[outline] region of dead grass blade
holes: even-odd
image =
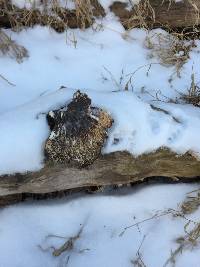
[[[135,5],[133,5],[134,13],[131,17],[126,20],[123,21],[123,23],[126,27],[126,28],[130,30],[135,27],[142,27],[148,29],[149,27],[147,24],[146,19],[147,17],[152,20],[153,23],[155,20],[155,12],[149,0],[144,0]],[[130,2],[131,4],[131,1]]]
[[[183,213],[184,214],[190,214],[195,212],[200,206],[200,190],[197,191],[195,196],[187,195],[187,196],[185,200],[182,204],[181,206],[181,210]]]
[[[149,34],[145,39],[144,45],[148,50],[149,48],[149,53],[148,57],[151,58],[158,58],[161,64],[165,66],[175,66],[177,75],[180,77],[180,71],[183,66],[187,61],[189,58],[189,53],[190,51],[195,45],[194,41],[189,42],[189,43],[184,41],[180,39],[176,36],[172,34],[166,33],[155,33],[153,34]]]
[[[188,226],[189,228],[190,222],[187,222],[184,228],[186,234],[182,237],[178,237],[180,238],[176,239],[176,243],[179,244],[176,250],[172,251],[170,256],[165,263],[163,267],[165,267],[171,264],[174,266],[175,266],[176,260],[179,255],[185,250],[191,250],[198,245],[199,245],[200,237],[200,223],[195,223],[194,227],[189,231],[187,230]]]
[[[195,80],[195,76],[193,72],[191,75],[191,82],[189,90],[188,88],[188,93],[186,94],[178,93],[181,95],[180,98],[183,102],[187,104],[191,104],[195,106],[200,107],[200,88],[197,84]]]
[[[78,232],[73,236],[67,239],[67,241],[62,245],[58,248],[56,248],[52,246],[48,247],[49,248],[44,248],[40,245],[37,246],[41,249],[41,250],[45,252],[51,250],[49,249],[53,249],[52,255],[56,257],[57,257],[64,253],[64,252],[71,251],[74,249],[75,242],[79,239],[80,239],[82,233],[85,225],[84,223],[80,228]],[[59,238],[66,239],[66,238],[61,236],[49,234],[49,235],[46,236],[45,239],[46,240],[50,238]]]
[[[83,227],[85,226],[82,226],[79,230],[77,234],[72,237],[71,237],[60,247],[56,249],[55,248],[52,254],[52,255],[56,257],[61,255],[64,252],[73,250],[74,246],[74,243],[80,238],[82,231],[83,233]]]
[[[166,216],[172,213],[172,210],[167,210],[165,211],[164,211],[160,213],[159,212],[154,214],[154,215],[148,218],[133,224],[125,227],[121,233],[118,235],[121,237],[124,235],[127,230],[134,227],[138,227],[139,225],[149,221],[157,219],[161,217]]]
[[[0,29],[0,50],[1,54],[6,55],[7,55],[12,58],[13,58],[19,63],[21,63],[24,59],[24,58],[28,57],[28,52],[26,48],[20,45],[19,45],[7,35],[4,31]]]
[[[8,84],[12,86],[16,86],[16,85],[12,83],[1,74],[0,73],[0,78],[7,82]]]
[[[94,21],[94,17],[101,17],[106,16],[103,7],[99,4],[97,0],[74,0],[75,9],[68,9],[60,5],[60,1],[56,0],[42,0],[40,4],[33,4],[30,9],[23,8],[19,8],[11,3],[10,1],[0,0],[0,10],[1,26],[14,29],[15,31],[19,31],[25,27],[32,27],[37,24],[43,26],[48,26],[52,28],[58,32],[64,32],[68,28],[80,28],[84,29],[92,25]]]
[[[146,236],[147,235],[144,235],[141,242],[139,247],[136,253],[136,258],[135,260],[131,260],[131,264],[132,263],[134,267],[147,267],[146,263],[145,265],[143,258],[142,260],[142,256],[141,251],[140,251],[143,244],[145,240]]]

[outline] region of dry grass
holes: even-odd
[[[128,19],[123,22],[127,29],[131,30],[132,28],[140,26],[141,27],[145,28],[149,28],[146,19],[147,17],[151,19],[154,23],[155,19],[155,12],[152,6],[151,5],[149,0],[145,0],[138,3],[140,4],[134,5],[134,15],[133,15]]]
[[[76,17],[78,21],[80,24],[81,28],[85,28],[89,25],[92,25],[93,21],[93,6],[91,2],[91,0],[75,0]]]
[[[175,251],[171,251],[171,255],[170,256],[165,263],[163,267],[165,267],[169,265],[171,266],[175,266],[177,257],[185,251],[194,249],[194,248],[198,246],[200,242],[200,223],[195,223],[192,229],[189,231],[186,229],[189,227],[190,223],[187,223],[184,228],[185,232],[185,236],[180,237],[176,239],[176,242],[178,245],[177,249],[173,250]]]
[[[200,245],[200,223],[187,218],[186,216],[191,213],[192,213],[198,209],[200,205],[200,190],[196,190],[196,191],[188,193],[190,194],[195,192],[197,196],[188,196],[186,200],[182,204],[180,210],[169,209],[162,211],[156,213],[152,216],[143,220],[128,226],[124,228],[122,232],[118,235],[121,237],[126,233],[126,231],[132,228],[137,228],[140,233],[139,226],[144,223],[148,223],[149,221],[156,220],[162,217],[165,217],[170,215],[174,218],[178,218],[182,219],[186,222],[184,226],[184,232],[186,233],[175,240],[177,247],[176,249],[171,251],[171,253],[169,257],[166,261],[163,267],[170,266],[176,266],[176,261],[179,256],[186,251],[196,248]],[[136,253],[136,257],[131,260],[131,264],[136,267],[146,267],[147,265],[145,264],[140,250],[144,242],[146,236],[144,236],[138,249]]]
[[[103,9],[97,0],[74,0],[75,9],[71,10],[61,7],[58,0],[43,0],[40,6],[33,5],[32,8],[28,9],[25,8],[21,9],[11,4],[10,1],[0,0],[0,11],[1,9],[0,18],[0,22],[2,27],[9,27],[15,30],[20,30],[24,27],[31,27],[37,24],[42,25],[46,25],[54,29],[58,32],[64,32],[68,28],[80,28],[84,29],[92,25],[94,21],[94,16],[105,16]]]
[[[52,255],[55,257],[58,257],[65,252],[73,251],[75,243],[81,236],[81,234],[83,230],[83,225],[79,230],[77,234],[69,238],[68,239],[67,238],[61,236],[55,235],[50,234],[45,237],[46,240],[50,238],[57,238],[62,239],[67,239],[62,245],[58,248],[56,248],[53,246],[47,247],[49,248],[44,248],[40,245],[37,246],[44,252],[49,251],[50,249],[54,250],[52,251]]]
[[[9,2],[5,4],[5,0],[0,0],[4,2],[2,8],[4,19],[1,23],[1,27],[11,28],[16,31],[18,31],[24,28],[25,27],[32,27],[37,24],[42,25],[46,25],[54,29],[58,32],[63,32],[67,26],[67,23],[56,14],[52,12],[52,14],[45,9],[45,5],[43,11],[38,9],[34,7],[30,9],[24,9],[26,8],[21,9],[15,6],[10,4]],[[66,13],[66,17],[70,14]]]
[[[189,53],[192,47],[196,46],[195,45],[194,41],[189,42],[185,42],[185,41],[180,39],[176,36],[172,34],[165,33],[163,32],[164,33],[159,33],[149,34],[146,38],[144,44],[144,45],[148,50],[149,48],[149,58],[158,58],[161,64],[165,66],[175,66],[176,70],[178,76],[180,76],[180,71],[182,67],[187,61],[189,58]]]
[[[51,7],[51,11],[53,11],[53,14],[57,14],[60,19],[68,26],[73,28],[76,26],[75,25],[80,28],[83,29],[87,28],[93,24],[94,20],[94,2],[96,1],[88,0],[74,0],[74,3],[75,9],[71,11],[68,11],[68,15],[66,9],[62,7],[60,7],[59,2],[55,0],[50,3],[47,5]],[[74,26],[69,22],[73,20],[73,22]],[[99,14],[101,13],[99,10]]]
[[[192,73],[191,78],[191,84],[187,94],[179,94],[181,95],[180,99],[183,101],[185,102],[183,103],[191,104],[195,106],[200,107],[200,88],[197,84],[195,80],[195,76],[194,73]]]
[[[51,246],[46,248],[42,247],[44,246],[38,245],[39,249],[43,251],[44,252],[52,251],[52,256],[57,257],[61,257],[62,255],[65,256],[60,259],[63,261],[61,261],[59,266],[67,266],[72,255],[76,253],[81,254],[86,252],[90,250],[89,248],[85,248],[77,250],[76,247],[76,242],[81,239],[85,225],[86,225],[88,218],[86,218],[85,222],[82,224],[80,224],[80,227],[76,234],[68,238],[62,236],[51,234],[50,234],[45,237],[45,241],[48,241],[46,240],[54,238],[59,239],[64,239],[66,240],[60,247],[56,248],[53,246]]]
[[[196,211],[200,206],[200,190],[196,190],[198,191],[192,192],[189,194],[187,196],[185,200],[182,204],[181,207],[181,211],[185,214],[190,214]],[[195,195],[191,196],[191,193],[196,193]]]
[[[150,0],[143,0],[138,3],[139,4],[133,5],[132,3],[132,10],[131,14],[129,18],[123,21],[124,26],[129,30],[135,27],[143,27],[147,29],[152,28],[156,23],[157,27],[159,23],[161,28],[162,27],[164,28],[168,27],[168,24],[164,25],[160,24],[160,22],[156,20],[156,12],[160,12],[159,11],[155,11],[154,6],[150,4],[154,2]],[[198,25],[199,25],[200,15],[200,11],[197,4],[196,5],[197,0],[188,0],[188,2],[191,6],[191,7],[194,11],[195,21],[193,26]],[[167,3],[166,8],[168,11],[170,10],[172,5],[176,1],[172,0],[161,0],[160,3],[161,7],[166,2]],[[129,1],[130,5],[133,1]]]
[[[7,35],[4,31],[0,29],[0,53],[4,55],[8,55],[9,57],[13,58],[19,63],[21,63],[25,57],[28,57],[28,51],[23,46],[19,45]]]
[[[176,249],[172,251],[170,256],[166,261],[163,267],[169,266],[176,266],[176,261],[178,257],[179,256],[185,251],[192,250],[200,245],[200,222],[197,222],[187,218],[186,215],[194,213],[199,207],[200,205],[200,190],[194,190],[196,191],[191,192],[187,195],[186,200],[181,204],[180,211],[178,211],[172,210],[172,213],[173,217],[179,217],[185,220],[186,222],[184,229],[185,235],[180,237],[175,240],[178,245]],[[192,193],[196,193],[196,195],[194,196],[190,196],[191,194]]]
[[[144,235],[139,247],[136,253],[136,255],[135,259],[133,259],[130,261],[133,266],[136,267],[147,267],[147,266],[144,262],[143,258],[142,257],[141,251],[140,251],[143,244],[145,240],[146,236],[147,235]]]

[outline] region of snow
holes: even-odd
[[[29,9],[33,7],[37,7],[37,8],[41,6],[41,1],[39,0],[12,0],[12,3],[20,8],[24,8],[24,7]],[[75,0],[56,0],[57,4],[68,9],[74,9],[75,7]],[[116,1],[114,0],[100,0],[99,2],[106,11],[108,11],[109,7],[110,6]],[[127,0],[122,0],[119,2],[125,3],[127,4],[127,8],[131,8],[134,5],[139,3],[141,1],[139,0],[132,0],[131,2]],[[48,0],[48,4],[52,4],[53,2],[53,0]]]
[[[190,58],[180,71],[181,78],[177,76],[175,66],[163,66],[157,56],[151,57],[151,51],[144,46],[147,35],[167,34],[159,29],[148,32],[141,29],[136,29],[126,32],[113,14],[108,14],[103,21],[96,21],[97,32],[91,29],[83,30],[69,30],[61,35],[46,27],[36,27],[19,32],[5,31],[18,43],[26,47],[30,55],[20,65],[9,57],[1,55],[0,76],[0,175],[39,170],[43,167],[44,157],[43,150],[45,142],[50,133],[45,116],[47,112],[69,102],[77,88],[86,93],[92,98],[93,105],[107,110],[114,119],[114,125],[109,132],[109,137],[102,153],[127,150],[135,156],[153,151],[161,147],[167,147],[179,154],[189,151],[198,157],[200,150],[199,136],[200,126],[200,113],[199,108],[181,103],[175,104],[167,100],[179,98],[181,93],[187,93],[191,83],[191,74],[195,73],[195,80],[198,85],[200,76],[199,61],[200,41],[195,41],[196,45],[190,52]],[[146,266],[151,267],[163,266],[178,245],[175,241],[178,237],[185,235],[185,226],[189,219],[199,222],[200,210],[183,218],[164,213],[171,209],[180,210],[180,204],[185,198],[187,193],[198,188],[196,184],[136,186],[132,188],[114,191],[109,189],[105,192],[94,195],[78,194],[60,199],[37,202],[32,201],[0,209],[0,267],[55,267],[59,266],[82,267],[132,267],[137,257],[138,248]],[[199,267],[199,245],[191,250],[186,250],[176,258],[176,267]],[[82,234],[76,242],[72,251],[65,252],[58,257],[52,257],[53,247],[58,248],[67,240],[53,237],[47,238],[48,235],[57,235],[69,238],[77,234],[82,224],[84,225]],[[32,8],[32,2],[12,1],[20,7]],[[156,214],[160,216],[129,228],[122,234],[125,227],[153,217]],[[112,1],[101,0],[102,4],[106,10]],[[14,85],[9,84],[6,79]]]
[[[174,239],[185,235],[184,228],[188,220],[179,217],[175,217],[171,214],[161,216],[155,219],[149,220],[127,230],[121,235],[125,227],[152,217],[154,214],[162,214],[169,209],[179,210],[179,205],[184,199],[187,193],[197,188],[197,185],[180,185],[163,185],[150,186],[142,188],[139,186],[134,189],[122,189],[115,194],[115,191],[97,195],[79,195],[71,197],[67,197],[60,200],[51,200],[39,202],[22,204],[2,209],[0,213],[1,225],[0,254],[1,260],[0,267],[39,267],[46,266],[51,267],[64,266],[77,267],[81,266],[94,267],[100,267],[105,266],[114,267],[127,267],[135,266],[130,262],[138,257],[136,254],[145,235],[146,236],[140,250],[144,263],[149,267],[162,266],[170,256],[171,249],[175,250],[178,246]],[[49,235],[56,235],[69,238],[77,234],[82,224],[84,225],[82,233],[80,237],[75,243],[73,250],[65,252],[58,257],[52,256],[53,249],[46,248],[53,247],[58,248],[67,240],[53,237],[45,238]],[[177,258],[176,263],[176,267],[195,267],[199,266],[199,251],[194,249],[194,250],[183,251]],[[200,215],[198,210],[196,213],[187,217],[187,219],[196,220]],[[70,256],[68,264],[66,264],[68,256]],[[41,248],[46,249],[43,252]]]
[[[20,8],[24,8],[28,9],[35,8],[40,8],[42,7],[41,0],[12,0],[12,4]],[[49,1],[50,0],[47,1],[48,5],[53,5],[55,3],[60,6],[64,7],[68,9],[75,9],[75,5],[73,0],[55,0],[57,1],[51,0]]]
[[[160,147],[165,146],[179,153],[183,153],[189,150],[196,152],[200,152],[200,144],[198,144],[200,119],[198,111],[194,112],[193,108],[184,109],[184,105],[176,105],[173,110],[174,114],[182,123],[178,123],[172,119],[172,117],[163,113],[152,110],[149,105],[140,100],[131,92],[119,92],[115,93],[109,92],[95,92],[91,90],[83,90],[82,91],[87,93],[92,98],[94,106],[99,106],[109,111],[115,121],[115,125],[109,134],[109,138],[107,144],[104,149],[104,153],[127,150],[136,156],[148,152],[152,151]],[[45,115],[51,108],[57,108],[65,103],[68,103],[76,90],[68,88],[64,88],[54,92],[40,96],[36,99],[1,115],[1,119],[0,123],[1,127],[0,139],[1,141],[0,164],[0,174],[6,173],[23,172],[27,170],[38,170],[42,167],[43,157],[43,146],[49,134],[49,130],[46,121]],[[114,142],[115,139],[119,139],[119,143]],[[118,105],[113,105],[113,103],[118,103]],[[169,105],[165,105],[167,110]],[[118,108],[123,106],[123,109]]]
[[[99,2],[106,11],[108,11],[110,6],[115,2],[118,2],[114,0],[99,0]],[[130,0],[132,1],[126,0],[120,0],[121,3],[126,3],[127,5],[127,7],[125,8],[131,9],[132,7],[140,2],[140,0]]]
[[[12,0],[12,4],[15,5],[20,8],[33,8],[31,7],[36,6],[40,5],[41,1],[39,0]]]
[[[78,30],[69,30],[65,33],[59,34],[45,27],[36,27],[22,31],[18,33],[6,31],[17,43],[26,47],[29,52],[29,58],[25,59],[23,63],[19,64],[6,56],[1,56],[0,74],[16,86],[12,86],[0,77],[0,123],[1,127],[0,138],[1,147],[0,154],[0,174],[39,170],[43,165],[43,148],[49,132],[44,114],[37,114],[46,113],[53,108],[58,108],[62,104],[69,102],[76,90],[80,89],[88,94],[92,99],[92,103],[108,111],[114,119],[115,123],[109,134],[109,139],[102,153],[127,150],[135,156],[153,151],[164,146],[178,153],[184,153],[191,149],[198,157],[200,150],[199,138],[200,124],[200,116],[199,109],[189,105],[166,103],[166,99],[180,97],[180,93],[186,93],[191,83],[191,73],[194,72],[196,77],[200,76],[199,61],[199,41],[196,42],[197,47],[190,52],[190,60],[186,62],[181,71],[181,79],[175,73],[172,80],[169,84],[169,80],[175,72],[175,66],[162,66],[157,58],[149,58],[150,51],[144,45],[148,33],[144,30],[135,29],[127,33],[116,19],[112,15],[106,17],[102,23],[103,29],[96,31],[89,29],[84,31]],[[169,114],[152,109],[150,105],[166,110]],[[151,32],[152,35],[166,33],[159,29]],[[163,101],[155,101],[155,94]],[[130,73],[134,73],[130,82]],[[60,86],[67,87],[59,91]],[[127,84],[129,91],[125,91]],[[119,143],[113,141],[119,139]]]

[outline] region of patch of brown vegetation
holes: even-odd
[[[189,55],[192,48],[196,47],[195,43],[193,40],[189,42],[185,42],[185,40],[178,37],[177,34],[170,34],[166,32],[162,32],[164,33],[149,33],[145,39],[144,45],[149,51],[149,58],[153,58],[155,57],[159,59],[160,63],[161,64],[165,66],[173,66],[176,68],[176,72],[179,77],[180,77],[180,71],[183,66],[187,61],[189,59]]]
[[[7,35],[4,31],[0,29],[0,54],[7,55],[12,58],[13,58],[19,63],[21,63],[25,57],[28,57],[28,52],[25,47],[22,46],[18,44]]]
[[[186,199],[185,200],[182,204],[181,207],[181,211],[185,214],[190,214],[196,211],[200,206],[200,190],[197,190],[196,195],[190,196],[192,195],[187,195]]]
[[[104,10],[97,0],[75,0],[75,10],[69,10],[59,6],[55,1],[51,6],[50,4],[50,9],[45,8],[45,3],[42,11],[34,7],[29,10],[25,8],[21,9],[10,3],[10,1],[0,0],[0,27],[7,28],[11,28],[15,30],[19,30],[24,27],[32,27],[35,25],[48,26],[52,28],[58,32],[62,32],[69,28],[86,28],[91,26],[94,21],[94,17],[101,17],[105,15]]]
[[[152,28],[161,27],[173,29],[178,27],[183,28],[192,27],[200,24],[199,9],[200,11],[200,2],[197,0],[188,0],[177,2],[169,0],[163,0],[165,1],[157,0],[142,0],[139,4],[133,5],[131,9],[127,9],[127,4],[117,1],[112,4],[110,8],[120,19],[123,25],[127,29],[131,29],[137,27],[143,27]]]
[[[195,77],[194,73],[192,73],[191,78],[191,84],[187,94],[184,94],[180,93],[180,98],[183,102],[187,104],[191,104],[197,107],[200,107],[200,88],[195,81]]]

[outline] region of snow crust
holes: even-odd
[[[114,0],[99,0],[99,2],[107,12],[109,8],[114,2],[118,2]],[[129,9],[140,2],[140,0],[130,0],[132,1],[126,0],[120,0],[121,3],[125,3],[127,4],[127,8]]]
[[[29,9],[34,8],[40,8],[42,7],[41,0],[12,0],[12,3],[16,6],[20,8],[25,8]],[[73,9],[75,8],[74,1],[72,0],[57,0],[57,5],[58,5],[62,7],[69,9]],[[48,0],[47,2],[48,6],[50,6],[52,5],[54,1],[52,0]]]
[[[24,8],[24,7],[29,9],[30,8],[34,6],[39,6],[41,2],[40,0],[12,0],[12,3],[18,7],[20,8]]]
[[[29,9],[33,7],[41,7],[41,1],[39,0],[12,0],[12,3],[20,8],[24,8],[24,7]],[[57,0],[57,4],[68,9],[74,9],[75,7],[75,5],[74,0]],[[99,0],[99,2],[106,11],[108,11],[110,5],[111,6],[115,0]],[[131,8],[134,5],[139,3],[141,1],[139,0],[134,0],[130,1],[126,0],[120,0],[120,2],[125,3],[127,4],[127,8]],[[54,2],[51,0],[50,0],[48,1],[48,5],[50,5]]]
[[[175,73],[175,67],[167,67],[160,64],[158,58],[149,58],[149,51],[143,44],[148,33],[143,30],[135,29],[126,33],[120,24],[112,16],[108,16],[103,22],[104,29],[95,32],[91,29],[83,31],[77,30],[72,30],[62,34],[57,33],[44,27],[37,27],[17,33],[6,31],[14,40],[28,49],[30,57],[20,64],[5,56],[1,56],[0,73],[16,86],[12,86],[0,77],[0,141],[1,145],[0,156],[0,174],[39,170],[43,165],[43,151],[44,143],[49,134],[48,127],[43,113],[47,113],[51,108],[57,108],[70,100],[74,92],[79,89],[87,93],[92,98],[93,104],[105,109],[112,115],[115,121],[114,126],[110,132],[108,141],[104,149],[104,153],[120,150],[127,150],[135,156],[153,151],[158,148],[165,146],[181,154],[191,149],[197,156],[200,152],[199,134],[200,130],[200,110],[190,105],[168,103],[168,99],[180,98],[180,93],[186,93],[191,83],[191,73],[193,72],[197,78],[200,74],[199,63],[199,41],[195,41],[197,46],[190,53],[190,60],[182,67],[180,79]],[[151,32],[152,34],[165,32],[159,29]],[[168,114],[164,112],[155,110],[155,107],[166,110]],[[173,80],[168,82],[173,73]],[[67,87],[59,90],[61,86]],[[131,79],[130,73],[134,73]]]
[[[149,58],[149,50],[143,45],[148,33],[143,30],[135,29],[127,33],[112,14],[108,14],[105,20],[97,22],[99,30],[95,32],[90,29],[84,31],[70,30],[60,35],[44,27],[37,27],[17,33],[6,31],[14,40],[28,49],[30,56],[21,65],[6,56],[0,56],[0,174],[4,174],[39,170],[43,165],[43,149],[45,141],[49,135],[49,130],[44,116],[49,110],[57,108],[70,101],[75,91],[80,89],[91,97],[93,105],[103,108],[111,114],[115,121],[114,126],[109,133],[109,138],[103,152],[108,153],[112,151],[127,150],[136,156],[164,146],[181,154],[191,149],[197,156],[200,152],[199,134],[200,126],[200,113],[199,108],[181,103],[175,104],[168,100],[180,98],[180,94],[187,93],[191,82],[191,74],[194,73],[197,85],[200,76],[199,59],[200,42],[196,40],[196,46],[190,53],[190,58],[184,65],[180,72],[181,78],[176,75],[175,68],[161,65],[158,58]],[[131,189],[94,195],[78,195],[57,200],[27,203],[0,209],[0,267],[56,267],[60,266],[81,267],[131,267],[137,258],[138,248],[146,267],[161,267],[177,247],[176,238],[185,235],[184,227],[189,219],[199,222],[200,210],[184,218],[168,215],[144,222],[127,230],[124,234],[120,235],[126,227],[152,217],[156,214],[160,214],[170,208],[178,210],[187,193],[197,189],[199,185],[160,185],[144,188],[137,186]],[[82,224],[85,224],[80,238],[76,242],[73,250],[62,254],[58,257],[52,256],[52,246],[58,248],[67,240],[53,237],[47,238],[48,235],[57,235],[69,238],[78,233]],[[199,267],[199,246],[192,250],[183,251],[176,261],[176,267]],[[153,30],[150,34],[165,33],[161,30]],[[108,0],[103,2],[104,7],[108,4]],[[24,5],[24,1],[15,1],[19,3]],[[9,84],[6,79],[15,85]]]
[[[147,221],[129,229],[121,236],[120,235],[126,227],[152,217],[156,214],[160,214],[168,209],[179,210],[179,204],[185,197],[186,193],[197,188],[196,185],[180,185],[150,186],[142,189],[138,187],[133,190],[123,191],[116,193],[92,196],[82,195],[72,198],[68,197],[61,200],[52,200],[18,205],[3,209],[0,213],[1,227],[0,250],[0,267],[41,267],[45,266],[52,267],[62,266],[79,267],[100,267],[104,266],[115,267],[130,267],[135,266],[130,262],[137,259],[137,252],[141,244],[140,252],[141,257],[147,267],[162,267],[171,254],[171,250],[175,250],[178,246],[174,239],[185,235],[184,226],[188,221],[182,218],[167,215]],[[177,258],[176,263],[176,267],[195,267],[199,266],[199,253],[198,247],[191,250],[183,251]],[[80,237],[75,243],[73,250],[65,252],[58,257],[52,257],[53,247],[57,248],[64,244],[68,238],[76,235],[80,228],[84,224],[83,231]],[[197,222],[200,215],[199,210],[191,216],[191,215],[186,218]],[[45,238],[49,235],[56,235],[66,237],[67,239],[53,237]],[[70,257],[67,265],[67,260],[70,255]]]

